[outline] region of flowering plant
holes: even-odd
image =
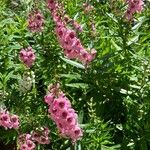
[[[0,10],[0,47],[0,149],[35,150],[46,150],[50,149],[55,150],[71,150],[76,149],[80,150],[119,149],[149,149],[149,133],[150,125],[149,113],[150,69],[149,35],[150,2],[142,0],[123,0],[119,1],[109,0],[90,0],[86,1],[80,0],[73,1],[47,0],[15,0],[11,1],[5,0],[0,0],[1,5]]]

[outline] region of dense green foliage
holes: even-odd
[[[69,150],[73,149],[80,150],[120,149],[125,150],[131,149],[140,150],[146,150],[150,149],[150,92],[150,1],[145,1],[144,9],[141,14],[136,14],[134,21],[128,21],[124,19],[123,15],[126,9],[125,3],[121,0],[117,1],[109,0],[89,0],[88,2],[95,7],[93,10],[87,13],[84,11],[83,4],[86,0],[63,0],[62,3],[64,4],[67,15],[76,20],[83,26],[83,33],[77,33],[85,47],[90,48],[95,48],[97,51],[97,55],[87,68],[74,60],[68,60],[64,55],[55,35],[53,20],[44,0],[43,1],[23,0],[0,0],[0,93],[0,107],[6,107],[9,111],[17,114],[20,118],[20,127],[17,131],[11,130],[6,130],[0,127],[0,141],[7,142],[11,142],[15,141],[20,133],[26,133],[39,127],[44,126],[48,126],[51,131],[50,136],[52,141],[49,145],[38,147],[39,150],[47,149],[58,150]],[[47,115],[47,108],[44,102],[43,98],[46,93],[48,85],[57,82],[61,83],[61,88],[70,100],[74,109],[78,112],[80,124],[84,131],[82,139],[78,141],[74,146],[70,141],[59,136],[54,122],[49,119]],[[38,7],[43,14],[45,19],[44,30],[39,33],[31,33],[27,27],[27,17],[33,7]],[[36,61],[31,69],[27,69],[21,62],[18,55],[21,48],[29,46],[30,44],[33,48],[36,55]],[[25,73],[32,78],[32,74],[35,73],[35,82],[32,83],[32,88],[26,92],[22,92],[23,89],[19,86]],[[95,25],[95,30],[91,27]]]

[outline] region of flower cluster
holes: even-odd
[[[34,142],[32,141],[31,136],[30,134],[23,134],[19,136],[18,142],[20,149],[21,150],[34,150],[36,146]]]
[[[69,58],[72,59],[76,59],[80,61],[85,65],[86,65],[94,59],[96,55],[96,50],[94,49],[91,50],[91,52],[89,52],[85,49],[81,43],[80,39],[79,38],[78,39],[75,31],[67,27],[66,19],[65,19],[64,15],[61,15],[59,9],[59,5],[56,1],[52,0],[48,0],[48,7],[50,10],[54,21],[56,25],[56,27],[55,29],[58,40],[61,46],[64,50],[64,54]],[[78,23],[73,22],[75,28],[78,28],[80,31],[81,29]]]
[[[19,117],[16,115],[11,114],[11,116],[8,111],[4,110],[3,110],[1,111],[0,112],[0,126],[4,127],[5,129],[9,128],[10,129],[14,128],[12,129],[17,129],[19,126]]]
[[[34,131],[33,130],[31,134],[23,134],[19,136],[18,142],[20,149],[21,150],[34,150],[36,148],[36,144],[34,143],[41,144],[48,144],[50,143],[49,136],[48,138],[49,132],[50,132],[48,128],[41,128],[41,130]]]
[[[25,49],[21,49],[21,50],[19,54],[21,60],[26,66],[30,68],[33,64],[35,60],[35,58],[36,58],[34,53],[32,47],[29,46],[29,47]]]
[[[44,23],[44,18],[40,11],[37,9],[33,11],[29,14],[28,21],[28,27],[31,32],[40,32],[42,30]]]
[[[49,132],[50,132],[48,128],[43,128],[45,129],[34,131],[32,132],[31,137],[32,135],[32,140],[38,143],[39,144],[49,144],[50,143],[49,136],[48,138]]]
[[[127,20],[131,20],[132,19],[134,14],[137,12],[141,12],[143,9],[143,4],[144,4],[143,0],[126,0],[126,2],[128,5],[127,12],[126,10],[125,16]]]
[[[49,107],[48,111],[51,119],[56,123],[58,130],[59,131],[61,136],[68,138],[69,138],[73,141],[71,142],[76,142],[82,135],[82,131],[78,124],[77,115],[75,111],[71,106],[71,104],[70,102],[63,92],[59,91],[59,87],[58,84],[56,84],[50,89],[50,93],[48,94],[44,97],[45,101],[48,105]]]

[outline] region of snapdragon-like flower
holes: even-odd
[[[96,54],[96,50],[92,51],[91,53],[87,52],[87,51],[83,46],[81,43],[80,39],[76,37],[78,36],[76,35],[75,31],[65,27],[63,23],[59,22],[59,23],[56,27],[56,29],[55,29],[58,40],[63,49],[64,49],[64,53],[68,58],[73,59],[77,59],[82,62],[82,63],[86,65],[87,64],[93,60],[95,58]]]
[[[38,143],[39,144],[43,144],[43,145],[51,143],[50,142],[50,140],[48,135],[49,135],[50,130],[47,128],[42,128],[42,130],[33,131],[31,135],[33,141]]]
[[[50,116],[50,117],[56,124],[59,132],[62,137],[70,138],[73,141],[71,142],[76,142],[83,134],[81,129],[78,123],[78,116],[74,109],[71,107],[71,103],[70,102],[63,92],[59,91],[60,90],[56,87],[58,86],[54,86],[50,89],[50,93],[48,94],[44,97],[45,101],[48,105],[49,107],[48,112]]]
[[[32,47],[29,46],[29,47],[25,49],[21,49],[20,53],[19,54],[20,59],[26,66],[30,68],[33,64],[35,60],[35,58],[36,58],[34,53]]]
[[[47,5],[49,9],[53,12],[54,11],[58,8],[58,2],[57,4],[56,0],[47,0]]]
[[[28,27],[31,32],[38,32],[42,31],[44,23],[44,18],[41,12],[37,9],[36,9],[30,13],[28,19]]]
[[[70,20],[70,18],[66,16],[65,15],[60,13],[62,11],[59,11],[59,5],[57,1],[55,0],[48,0],[48,7],[50,10],[54,21],[56,25],[55,30],[59,43],[63,49],[64,51],[65,56],[66,56],[70,59],[76,59],[80,61],[85,65],[87,65],[95,58],[96,54],[96,50],[91,50],[93,51],[89,52],[85,49],[80,40],[77,36],[75,31],[69,28],[67,25],[68,22],[71,22],[75,29],[81,31],[82,31],[82,27],[75,21],[74,20]]]
[[[31,139],[31,135],[29,134],[23,134],[19,136],[18,142],[20,149],[21,150],[35,150],[36,145],[35,144]]]
[[[0,126],[4,127],[5,129],[9,129],[7,128],[12,129],[10,128],[17,129],[19,126],[19,117],[17,115],[9,114],[9,112],[5,110],[1,110],[3,111],[0,111]]]
[[[64,20],[66,24],[71,24],[72,25],[75,30],[76,28],[76,31],[83,32],[83,29],[81,25],[73,19],[72,19],[67,15],[66,14],[63,18],[63,20]]]
[[[143,0],[126,0],[126,2],[128,5],[127,12],[126,10],[125,16],[127,20],[131,20],[132,19],[134,14],[136,13],[140,13],[143,9],[143,4],[144,4]]]
[[[42,145],[48,144],[50,143],[49,136],[48,137],[50,130],[48,128],[44,127],[44,128],[39,129],[41,130],[32,131],[31,134],[21,134],[18,139],[18,143],[20,150],[35,150],[36,146],[36,144],[44,144]]]
[[[19,126],[19,117],[16,115],[11,115],[10,119],[12,127],[12,128],[17,129]]]

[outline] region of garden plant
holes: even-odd
[[[150,150],[150,0],[0,0],[0,150]]]

